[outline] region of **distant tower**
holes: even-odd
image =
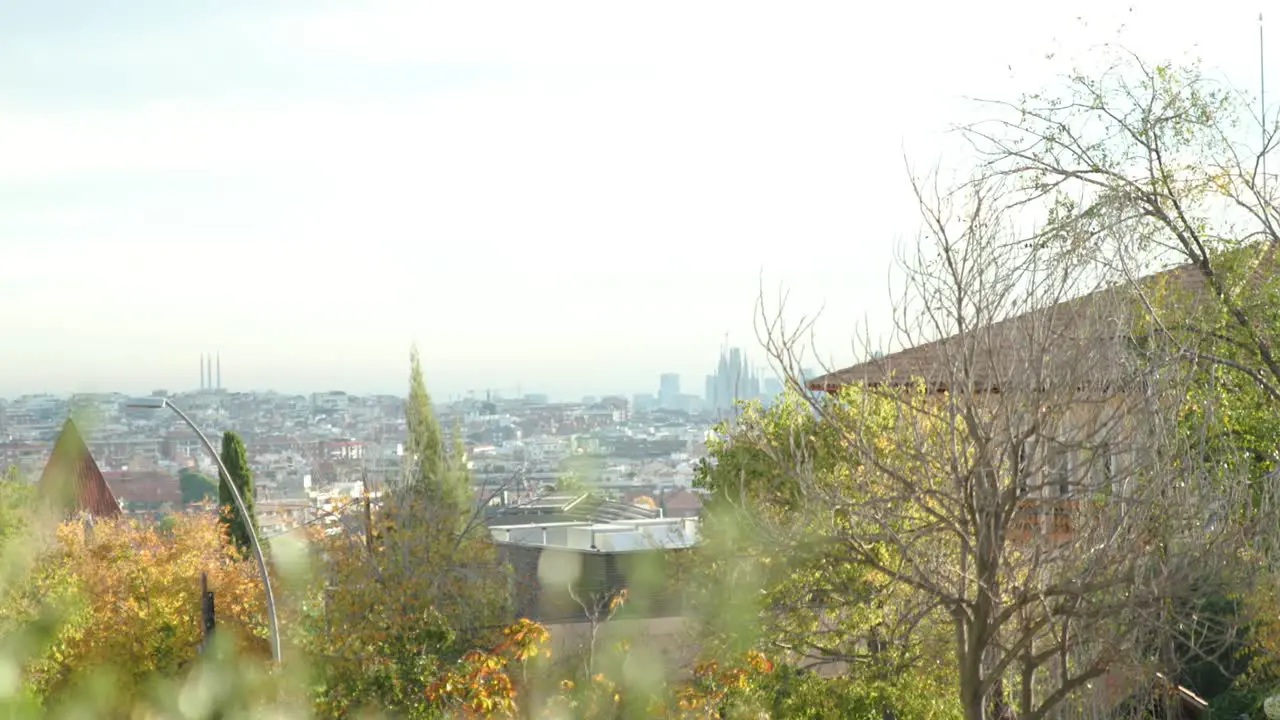
[[[205,389],[206,367],[206,359],[204,354],[202,354],[200,360],[201,364],[200,369],[200,388],[202,391]]]
[[[206,362],[206,380],[205,389],[211,390],[213,387],[213,365],[212,358],[208,358]]]
[[[220,391],[222,390],[221,377],[220,356],[219,352],[216,359],[216,390]]]
[[[675,373],[665,373],[659,376],[659,405],[664,409],[672,409],[677,407],[680,393],[680,376]]]

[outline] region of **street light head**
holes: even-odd
[[[162,409],[166,407],[168,403],[166,399],[162,397],[147,397],[143,398],[135,398],[126,402],[125,408],[150,409]]]

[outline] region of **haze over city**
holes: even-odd
[[[925,720],[1203,720],[1280,718],[1280,101],[1263,2],[914,3],[540,0],[0,0],[0,718],[461,718]]]
[[[418,342],[431,389],[444,395],[494,388],[567,396],[654,391],[658,372],[676,372],[694,382],[712,369],[724,340],[754,352],[753,312],[758,292],[787,288],[794,316],[823,310],[818,350],[837,364],[850,360],[849,337],[866,317],[882,332],[894,244],[918,228],[902,154],[925,170],[961,150],[941,133],[974,113],[962,96],[1009,96],[1044,80],[1046,48],[1078,58],[1129,22],[1126,44],[1151,56],[1197,54],[1247,87],[1257,78],[1256,8],[1235,2],[1216,3],[1212,14],[1174,12],[1153,3],[1122,6],[1097,0],[1036,11],[1009,2],[863,8],[847,3],[804,3],[782,13],[742,3],[649,3],[633,11],[598,3],[412,3],[92,2],[7,3],[0,11],[0,354],[0,394],[194,388],[200,353],[220,352],[228,388],[403,393],[410,343]]]

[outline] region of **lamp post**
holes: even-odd
[[[170,409],[196,434],[219,468],[221,477],[230,491],[238,510],[246,525],[259,571],[264,591],[273,659],[278,664],[281,660],[279,632],[274,597],[264,557],[254,525],[239,491],[231,480],[230,474],[221,459],[220,455],[203,432],[183,411],[167,399],[159,397],[133,399],[126,403],[126,407],[142,409]]]

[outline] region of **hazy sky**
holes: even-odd
[[[754,348],[753,306],[761,285],[790,288],[792,317],[823,309],[818,338],[822,357],[847,362],[854,325],[884,315],[892,247],[916,231],[902,157],[904,149],[920,166],[964,161],[940,132],[973,111],[961,95],[1011,96],[1044,83],[1046,51],[1079,55],[1126,23],[1128,43],[1151,58],[1195,51],[1242,86],[1257,87],[1257,4],[1224,2],[1184,9],[1099,0],[1031,5],[1021,2],[907,3],[600,2],[144,0],[17,0],[0,4],[0,393],[195,388],[200,352],[221,351],[224,384],[232,389],[403,391],[410,342],[419,343],[430,386],[440,395],[487,388],[571,394],[656,390],[658,372],[680,371],[687,391],[699,392],[723,340]]]

